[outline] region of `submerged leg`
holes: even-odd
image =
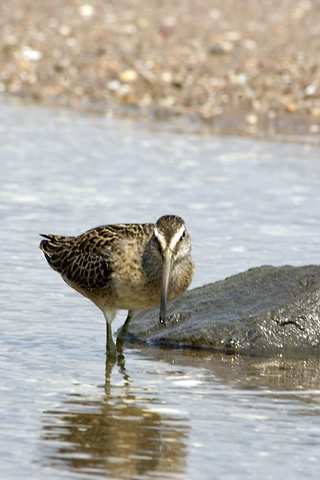
[[[120,353],[122,353],[123,345],[125,341],[129,325],[130,321],[132,317],[133,313],[132,311],[128,311],[128,314],[125,322],[121,328],[118,334],[116,342],[117,350]]]

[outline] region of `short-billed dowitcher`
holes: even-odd
[[[117,338],[117,347],[120,352],[133,311],[151,308],[160,304],[160,322],[165,323],[167,300],[172,300],[183,294],[191,283],[194,271],[194,265],[191,255],[191,241],[183,219],[178,216],[168,215],[162,217],[154,224],[120,224],[100,226],[75,237],[51,235],[41,235],[45,238],[39,246],[50,266],[59,273],[69,286],[89,299],[103,312],[107,327],[107,352],[115,355],[116,349],[112,336],[111,324],[118,309],[128,310],[128,316]]]

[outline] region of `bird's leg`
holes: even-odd
[[[121,328],[118,334],[116,342],[117,350],[120,353],[122,353],[123,345],[125,341],[129,325],[130,321],[132,317],[133,313],[132,311],[128,311],[128,314],[125,322]]]
[[[112,335],[112,331],[111,322],[110,324],[107,320],[106,325],[106,347],[107,355],[110,356],[115,356],[116,354],[116,346],[113,339]]]
[[[116,310],[113,310],[109,309],[104,311],[103,311],[106,323],[106,348],[107,356],[110,357],[116,357],[116,346],[113,339],[112,333],[112,329],[111,325],[113,320],[114,320],[116,314]]]

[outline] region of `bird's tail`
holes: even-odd
[[[67,246],[67,244],[73,241],[74,237],[70,237],[62,236],[47,234],[39,234],[46,239],[42,240],[39,246],[49,264],[52,266],[52,257]]]

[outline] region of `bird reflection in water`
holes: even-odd
[[[116,363],[108,359],[106,363],[106,380],[101,394],[89,395],[69,394],[59,409],[44,412],[42,441],[45,445],[45,456],[41,462],[47,466],[90,474],[106,475],[110,478],[132,478],[137,475],[158,475],[171,473],[180,474],[185,473],[186,463],[187,443],[190,427],[184,418],[169,413],[160,413],[157,407],[160,403],[159,392],[133,387],[126,372],[123,358],[117,365],[123,376],[124,382],[123,386],[111,386],[110,381],[111,372]],[[52,447],[47,449],[50,442]]]

